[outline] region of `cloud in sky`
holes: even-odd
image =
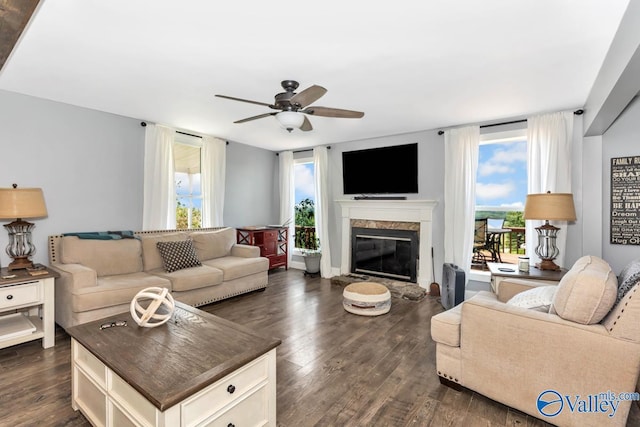
[[[506,143],[494,145],[492,156],[487,160],[478,164],[478,172],[479,176],[489,176],[495,174],[513,174],[516,168],[526,168],[527,154],[527,146],[525,142],[519,143]]]
[[[524,204],[521,202],[515,202],[513,203],[501,204],[500,207],[504,207],[513,208],[520,210],[523,210],[524,208]]]
[[[501,199],[509,197],[516,189],[514,184],[510,182],[505,183],[476,183],[476,199],[480,201],[486,200],[490,200]]]
[[[294,169],[294,173],[295,193],[296,203],[306,198],[315,199],[315,188],[313,170],[313,164],[297,164]]]

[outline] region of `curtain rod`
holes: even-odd
[[[204,137],[197,135],[192,134],[185,132],[176,130],[175,132],[184,135],[194,137],[202,139]],[[143,127],[147,127],[147,123],[143,121],[139,124]],[[227,146],[228,144],[229,146],[229,141],[225,141]]]
[[[517,120],[505,122],[496,123],[483,125],[479,126],[481,128],[486,128],[490,127],[497,126],[512,124],[526,122],[527,120],[528,119],[524,119],[520,120]],[[577,109],[579,110],[573,111],[574,115],[582,115],[585,111],[581,109]],[[438,130],[438,135],[443,135],[444,131],[440,130],[439,132]]]
[[[313,151],[313,150],[311,147],[310,149],[306,149],[302,150],[293,151],[293,153],[300,153],[304,152]],[[329,150],[330,148],[331,150],[331,146],[330,146],[325,147]],[[276,152],[276,156],[279,156],[279,154],[280,153]]]

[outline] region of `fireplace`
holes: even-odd
[[[415,231],[417,238],[416,282],[424,288],[428,288],[432,275],[431,255],[432,243],[432,215],[437,202],[432,200],[336,200],[341,207],[341,216],[342,220],[341,233],[342,237],[340,274],[348,274],[352,272],[352,228],[356,227],[392,230],[404,230]]]
[[[351,227],[351,272],[355,273],[366,274],[412,282],[417,282],[418,231],[412,230],[367,228],[357,227]]]

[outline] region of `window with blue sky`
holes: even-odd
[[[315,189],[314,164],[311,162],[300,163],[295,164],[294,174],[295,192],[295,204],[299,204],[302,200],[307,199],[313,200],[315,203]]]
[[[476,188],[476,206],[481,207],[487,207],[502,208],[499,210],[523,210],[527,191],[527,145],[526,140],[491,143],[480,144]]]

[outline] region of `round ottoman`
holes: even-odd
[[[388,289],[382,284],[371,282],[358,282],[347,285],[343,292],[343,306],[346,311],[354,314],[368,316],[375,316],[384,314],[390,311],[391,304],[391,295]]]

